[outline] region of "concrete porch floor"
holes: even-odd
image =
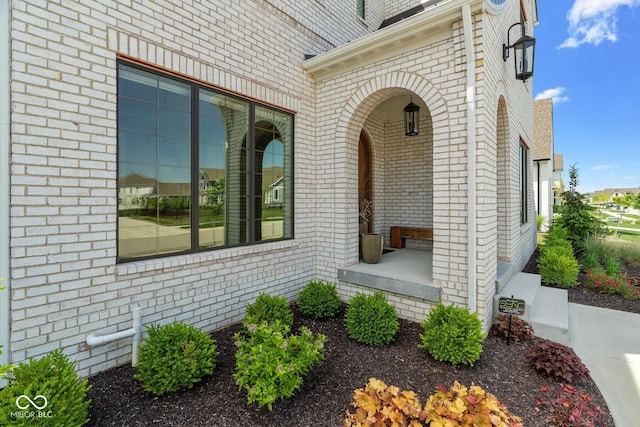
[[[383,290],[431,301],[440,301],[440,287],[433,285],[433,255],[431,251],[405,248],[395,250],[383,255],[377,264],[369,264],[362,262],[338,270],[338,277],[340,281],[357,284],[375,289]]]

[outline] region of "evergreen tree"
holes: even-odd
[[[578,169],[574,163],[570,168],[569,173],[570,182],[568,190],[562,193],[562,205],[560,209],[561,216],[554,221],[564,227],[569,233],[568,238],[572,245],[576,253],[580,253],[583,247],[585,238],[590,234],[601,234],[603,230],[602,222],[596,217],[595,213],[596,209],[585,202],[582,194],[577,191],[578,182]]]

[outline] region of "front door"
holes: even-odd
[[[359,142],[358,171],[359,182],[358,191],[358,200],[359,202],[365,199],[373,201],[372,163],[371,146],[369,139],[364,132],[361,132]],[[367,225],[362,227],[367,229],[360,230],[361,232],[372,233],[372,229],[373,217]]]

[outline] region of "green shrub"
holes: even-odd
[[[0,379],[5,377],[8,372],[13,368],[13,365],[7,364],[9,365],[0,365]],[[0,345],[0,356],[2,353],[2,348]],[[0,291],[4,289],[4,287],[2,286],[0,286]],[[4,278],[0,277],[0,281],[4,280],[2,279]]]
[[[346,329],[349,336],[359,342],[371,345],[385,345],[392,342],[399,328],[399,324],[395,308],[387,302],[385,295],[381,292],[377,292],[373,295],[368,295],[357,293],[349,302],[349,306],[346,313],[345,318]]]
[[[538,262],[538,266],[542,281],[548,284],[557,285],[563,287],[572,287],[578,284],[577,279],[579,268],[578,263],[572,254],[567,253],[566,248],[559,246],[552,246],[543,251]]]
[[[279,398],[290,397],[303,384],[303,377],[311,368],[314,364],[324,359],[324,343],[327,337],[321,334],[314,335],[306,328],[301,328],[300,335],[289,335],[290,328],[277,320],[271,324],[265,321],[258,324],[252,323],[249,317],[245,323],[246,331],[239,332],[234,335],[235,343],[238,348],[235,355],[236,359],[236,371],[234,375],[237,385],[248,392],[248,403],[257,402],[259,406],[267,406],[270,411],[274,401]]]
[[[553,224],[550,228],[549,231],[545,237],[544,242],[540,249],[542,254],[550,248],[559,248],[568,255],[573,256],[573,248],[568,238],[568,234],[567,230],[563,227],[557,224]]]
[[[593,252],[586,251],[583,260],[582,265],[582,269],[585,271],[591,269],[599,269],[600,267],[600,263],[599,258],[597,253]]]
[[[184,387],[190,388],[205,376],[212,373],[216,365],[217,350],[215,341],[207,334],[194,327],[178,322],[164,326],[151,325],[147,328],[148,338],[144,340],[140,347],[139,360],[136,366],[138,373],[134,375],[136,379],[140,380],[144,389],[156,395],[160,395],[178,390]]]
[[[552,223],[544,239],[544,246],[562,245],[567,242],[568,236],[568,231],[562,226],[556,223]]]
[[[259,322],[266,321],[270,323],[274,323],[277,320],[291,329],[293,325],[293,316],[288,302],[286,298],[277,296],[272,296],[264,293],[259,295],[255,302],[246,307],[246,318],[252,318],[254,322]]]
[[[427,350],[436,360],[449,362],[455,364],[466,364],[473,365],[480,357],[482,350],[482,344],[486,336],[482,330],[482,323],[475,313],[471,313],[467,308],[448,306],[438,303],[429,313],[422,325],[424,333],[420,335],[422,343],[419,347]]]
[[[90,387],[87,380],[82,380],[75,371],[76,362],[70,361],[59,348],[38,360],[30,359],[28,363],[22,363],[13,368],[12,372],[8,377],[8,385],[0,391],[0,405],[3,409],[0,413],[0,426],[82,426],[88,422],[88,408],[91,402],[85,397]],[[35,405],[26,400],[22,395],[28,397]]]
[[[545,220],[545,217],[542,215],[538,215],[536,219],[537,230],[540,231],[541,231],[543,225]]]
[[[317,318],[333,317],[338,313],[340,306],[340,300],[336,289],[336,285],[331,283],[325,283],[321,281],[310,281],[303,289],[298,296],[297,301],[298,307],[303,314]]]
[[[621,265],[613,254],[609,254],[604,258],[605,271],[608,275],[613,276],[617,275],[620,271],[621,269]]]
[[[603,267],[611,275],[616,275],[621,270],[621,265],[617,255],[612,246],[608,244],[598,234],[590,234],[584,239],[583,250],[584,255],[582,261],[582,269],[585,271],[589,269],[599,269]]]

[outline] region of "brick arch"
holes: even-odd
[[[335,135],[337,141],[357,141],[361,129],[369,114],[383,101],[394,96],[412,92],[423,100],[427,106],[434,125],[434,136],[442,133],[442,129],[448,129],[449,118],[444,98],[429,80],[415,73],[401,72],[393,72],[377,76],[367,81],[356,90],[346,103],[337,122],[337,131]]]
[[[496,120],[496,129],[495,133],[496,137],[495,145],[496,155],[496,184],[497,216],[497,254],[498,260],[507,262],[511,261],[511,251],[509,235],[510,235],[510,222],[511,212],[513,208],[510,196],[512,193],[509,187],[509,172],[511,167],[510,156],[510,137],[508,111],[505,94],[500,92],[495,102]]]

